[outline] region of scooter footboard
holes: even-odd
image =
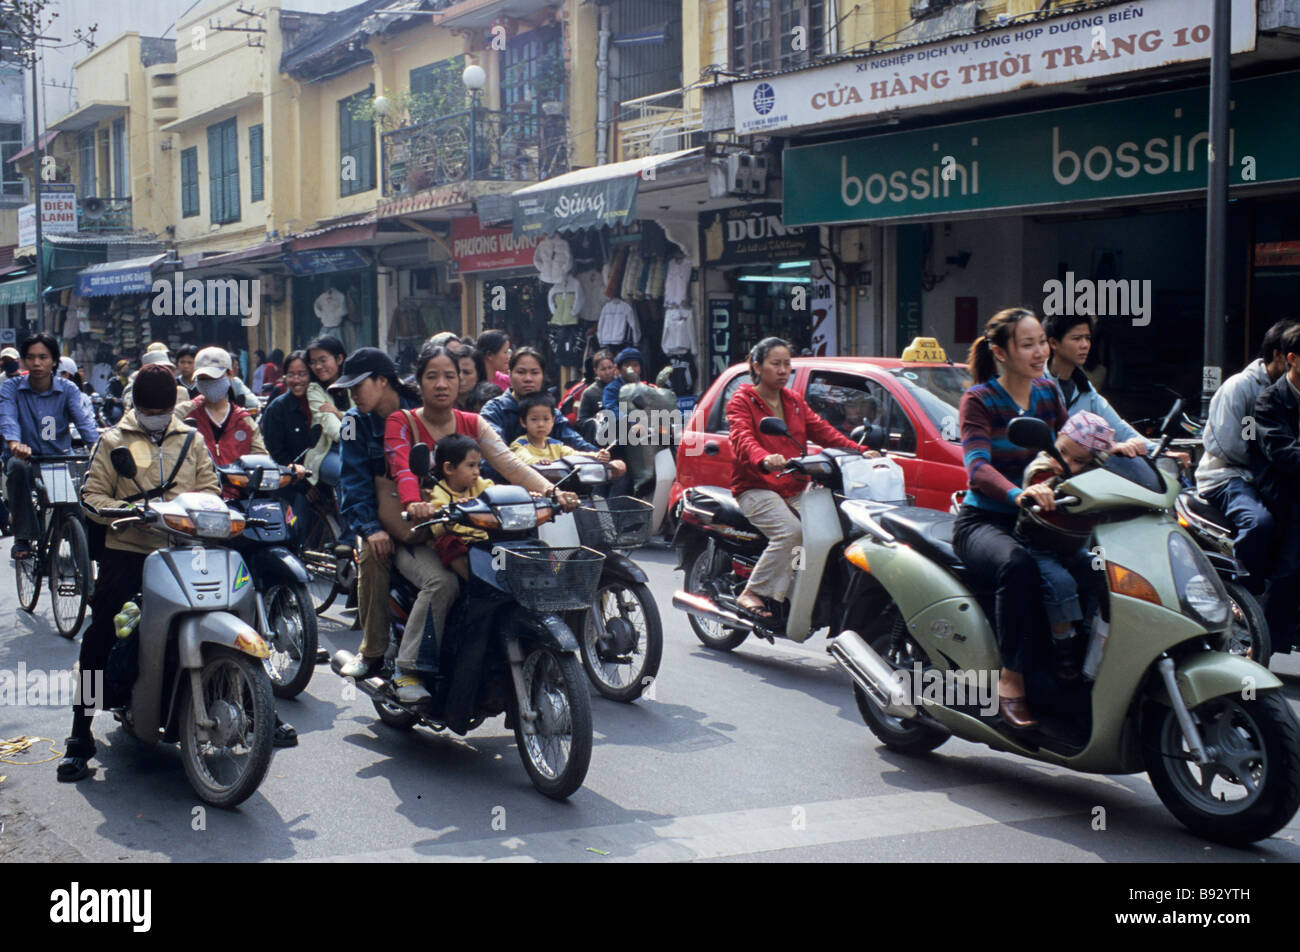
[[[235,615],[228,612],[208,612],[188,615],[180,620],[178,628],[179,659],[182,668],[201,668],[203,663],[202,648],[204,644],[213,644],[230,648],[260,659],[269,657],[269,649],[265,641],[256,630]]]
[[[1276,675],[1253,660],[1222,652],[1202,652],[1177,662],[1175,670],[1175,680],[1184,703],[1190,709],[1214,698],[1229,695],[1241,696],[1244,692],[1256,694],[1263,691],[1281,688],[1284,684]],[[1168,706],[1171,702],[1162,682],[1153,678],[1152,699]]]

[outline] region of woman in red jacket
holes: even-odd
[[[792,348],[786,341],[772,336],[757,343],[749,358],[752,384],[742,385],[727,403],[726,412],[735,459],[731,490],[749,521],[767,537],[768,543],[738,601],[742,608],[761,618],[771,618],[763,599],[779,604],[784,598],[793,578],[792,563],[793,551],[802,541],[798,505],[808,477],[779,474],[789,459],[797,457],[809,438],[824,448],[833,446],[861,452],[861,448],[811,410],[803,398],[785,387],[792,372]],[[760,420],[771,415],[785,421],[791,437],[765,435],[759,432]]]

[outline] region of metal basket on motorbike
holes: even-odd
[[[604,555],[585,546],[569,547],[535,546],[500,546],[493,552],[498,558],[497,577],[521,605],[531,610],[541,612],[573,611],[587,608],[592,604],[603,567]]]
[[[649,503],[632,496],[618,496],[605,499],[597,499],[575,510],[574,515],[582,544],[595,548],[634,548],[645,544],[650,537],[654,507]]]

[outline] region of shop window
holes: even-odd
[[[130,196],[130,186],[129,165],[125,124],[125,119],[120,118],[113,121],[111,129],[112,135],[113,163],[113,193],[112,197],[123,198]]]
[[[809,377],[805,398],[811,409],[847,437],[859,425],[877,425],[885,427],[888,436],[887,449],[891,452],[914,454],[916,450],[916,435],[914,427],[901,406],[884,386],[863,376],[815,370]]]
[[[83,197],[91,197],[96,195],[95,140],[94,130],[79,133],[77,140],[77,147],[79,170],[79,194]]]
[[[826,0],[731,0],[731,68],[744,73],[786,68],[807,63],[824,51],[826,36]]]
[[[549,27],[524,33],[514,38],[502,54],[502,108],[514,108],[516,104],[531,103],[533,108],[523,111],[536,111],[538,102],[565,101],[565,74],[559,27]]]
[[[365,90],[338,102],[340,173],[340,196],[344,197],[376,188],[376,165],[375,161],[376,143],[374,125],[370,119],[358,118],[356,113],[375,96],[372,86]]]
[[[263,124],[257,124],[249,126],[250,184],[250,202],[259,202],[264,200],[264,167]]]
[[[22,127],[20,123],[0,123],[0,173],[3,177],[0,187],[4,197],[15,197],[20,198],[25,195],[25,182],[10,162],[11,157],[22,149]]]
[[[462,80],[462,75],[465,65],[463,56],[454,56],[410,71],[410,100],[409,111],[412,122],[419,123],[465,111],[468,107],[467,92]]]
[[[210,217],[212,223],[221,224],[240,221],[237,127],[235,117],[220,123],[207,128],[207,138],[209,165]]]
[[[181,195],[182,217],[194,217],[200,215],[200,207],[198,173],[198,147],[191,147],[181,152]]]

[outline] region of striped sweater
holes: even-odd
[[[1059,388],[1052,379],[1044,377],[1034,381],[1028,410],[1023,410],[996,379],[971,387],[962,397],[959,410],[959,419],[965,465],[968,473],[970,490],[965,497],[965,504],[982,509],[1005,513],[1014,512],[1026,468],[1036,455],[1035,451],[1014,446],[1007,438],[1007,427],[1011,420],[1026,414],[1044,420],[1056,433],[1066,423],[1067,413]]]

